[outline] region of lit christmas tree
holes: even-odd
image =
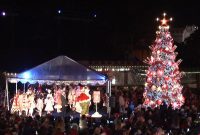
[[[179,70],[179,65],[181,62],[181,60],[175,61],[176,57],[178,53],[174,52],[177,46],[173,44],[173,40],[169,31],[169,25],[167,25],[167,21],[172,21],[172,17],[168,20],[165,18],[166,14],[165,13],[163,14],[164,18],[160,20],[161,24],[159,27],[159,31],[156,32],[157,36],[155,42],[149,47],[152,51],[151,57],[144,61],[149,65],[147,73],[146,71],[147,76],[145,86],[145,90],[143,94],[145,100],[143,104],[145,107],[149,107],[154,108],[159,106],[164,103],[168,106],[170,106],[170,105],[175,109],[179,109],[184,103],[184,98],[182,94],[182,90],[183,86],[180,84],[180,80],[182,76],[182,74]],[[156,21],[159,21],[158,17]]]

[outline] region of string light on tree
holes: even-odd
[[[160,30],[155,33],[157,34],[155,42],[149,47],[152,51],[151,57],[146,59],[145,61],[149,66],[147,72],[146,70],[147,76],[145,86],[145,90],[143,94],[145,100],[143,104],[144,106],[154,108],[159,106],[164,103],[168,106],[170,106],[170,105],[175,109],[180,108],[184,103],[184,98],[182,94],[182,86],[180,83],[180,78],[182,77],[182,73],[179,70],[179,65],[181,62],[181,60],[175,61],[177,54],[175,51],[176,47],[173,43],[173,40],[169,31],[169,27],[168,22],[172,21],[172,18],[168,19],[166,17],[166,13],[163,13],[163,19],[159,20],[161,19],[158,18],[155,20],[160,21],[159,29]]]

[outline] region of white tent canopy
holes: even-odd
[[[21,73],[17,74],[17,76],[8,78],[9,83],[10,82],[17,82],[21,81],[23,83],[30,82],[28,83],[33,83],[37,82],[42,83],[72,83],[93,84],[100,84],[100,85],[106,82],[107,78],[105,75],[100,73],[81,64],[71,59],[66,56],[59,56],[55,58],[37,66],[31,69],[25,71]]]

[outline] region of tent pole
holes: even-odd
[[[110,104],[109,106],[110,102],[109,99],[110,101],[109,96],[109,81],[107,81],[106,84],[106,95],[108,95],[108,99],[107,103],[108,101],[107,106],[107,112],[109,115],[109,110]]]
[[[111,88],[112,84],[110,80],[109,81],[110,85],[108,86],[110,86],[109,91],[109,95],[111,98]]]
[[[25,82],[24,84],[24,94],[25,92]]]
[[[6,107],[6,103],[7,95],[7,88],[5,88],[4,101],[4,107]],[[7,79],[6,77],[6,81],[7,83]],[[7,86],[7,85],[6,84],[6,86]]]
[[[108,86],[110,86],[109,91],[109,100],[110,102],[111,94],[111,86],[112,84],[110,79],[109,81],[110,85]],[[111,108],[110,106],[109,109],[109,117],[110,119]]]
[[[109,81],[107,81],[106,85],[107,83],[106,89],[106,93],[109,93]]]
[[[7,104],[7,108],[9,111],[9,97],[8,94],[9,96],[8,91],[8,80],[6,78],[6,94]]]
[[[17,90],[17,86],[18,88],[17,84],[17,80],[16,83],[16,95],[18,91]]]
[[[109,79],[107,82],[107,90],[108,98],[108,102],[107,111],[110,119],[110,117],[111,109],[110,104],[111,90],[111,81]]]

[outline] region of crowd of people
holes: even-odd
[[[8,111],[5,108],[1,107],[0,116],[0,134],[11,135],[34,135],[38,134],[45,135],[188,135],[186,134],[196,135],[200,134],[200,112],[199,114],[200,106],[200,95],[192,93],[189,88],[185,87],[183,91],[185,98],[185,103],[180,110],[174,110],[170,107],[163,105],[158,108],[154,109],[148,108],[143,108],[142,104],[143,100],[143,87],[133,87],[132,89],[126,90],[122,89],[118,90],[113,90],[112,96],[115,97],[115,105],[112,106],[110,118],[109,116],[104,114],[102,118],[94,118],[87,116],[83,115],[79,118],[77,117],[73,117],[73,114],[74,109],[71,114],[65,117],[57,116],[53,116],[52,114],[42,115],[28,116],[24,113],[20,116],[16,114],[17,113],[12,114]]]

